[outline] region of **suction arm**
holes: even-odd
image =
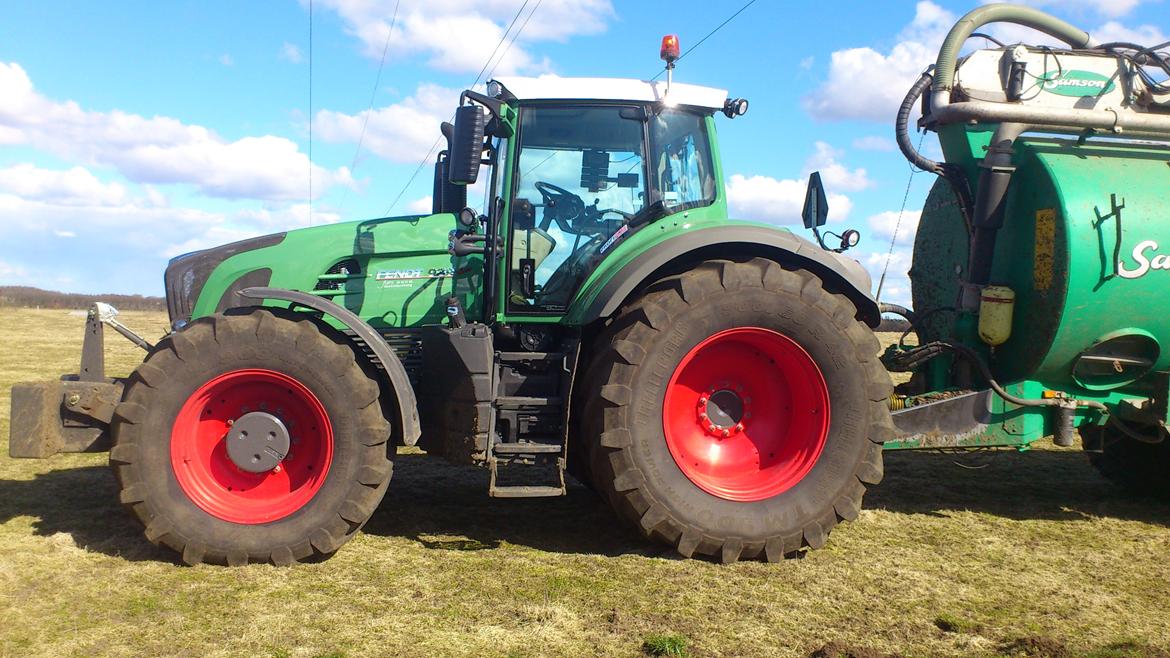
[[[947,92],[952,88],[957,57],[964,42],[977,30],[986,24],[999,22],[1013,23],[1037,30],[1062,41],[1074,48],[1089,48],[1093,42],[1089,34],[1062,20],[1030,7],[1001,3],[986,5],[968,12],[951,28],[940,49],[936,63],[933,87],[934,99],[946,102]]]

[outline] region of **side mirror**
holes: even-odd
[[[827,223],[828,207],[827,198],[819,172],[810,173],[803,207],[802,216],[805,229],[815,229]]]
[[[448,163],[448,179],[452,184],[461,185],[475,184],[481,164],[486,125],[487,124],[485,109],[478,105],[463,105],[456,109],[454,128],[450,143]]]

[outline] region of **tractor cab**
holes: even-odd
[[[486,308],[514,317],[563,315],[585,279],[612,250],[636,231],[666,216],[711,207],[720,201],[718,212],[725,217],[724,189],[715,153],[714,112],[735,116],[746,111],[746,101],[731,101],[723,89],[625,79],[566,78],[546,76],[538,78],[509,77],[490,81],[486,95],[466,91],[454,125],[445,127],[448,144],[436,163],[435,212],[457,213],[464,219],[452,237],[451,252],[455,256],[494,252],[495,261],[506,264],[498,280],[485,295]],[[484,214],[476,219],[461,208],[471,184],[484,185]],[[491,168],[485,177],[477,170],[480,164]]]

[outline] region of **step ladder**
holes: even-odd
[[[486,459],[490,474],[489,496],[500,498],[520,498],[562,496],[566,494],[565,473],[567,454],[567,430],[568,402],[578,349],[575,341],[566,352],[496,352],[493,365],[493,384],[495,395],[489,427]],[[500,395],[509,384],[524,380],[508,374],[529,371],[538,372],[548,395],[536,396]],[[503,470],[515,473],[515,477],[500,478]],[[525,425],[539,426],[535,431]]]

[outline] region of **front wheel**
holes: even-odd
[[[341,334],[307,316],[286,311],[255,309],[198,320],[185,330],[165,338],[132,376],[115,416],[110,460],[121,485],[121,501],[144,525],[147,539],[180,552],[184,561],[237,565],[252,562],[289,563],[334,552],[366,522],[384,495],[391,473],[390,427],[381,411],[379,385],[359,366]]]
[[[756,258],[748,262],[708,261],[688,272],[661,280],[625,309],[601,339],[589,379],[601,387],[585,412],[594,484],[620,514],[648,536],[669,543],[685,556],[710,555],[728,562],[743,558],[779,559],[805,548],[821,548],[831,528],[858,515],[866,484],[876,484],[882,477],[881,444],[893,435],[886,399],[893,387],[880,364],[876,336],[855,318],[856,309],[845,297],[827,292],[814,274],[801,270],[790,271],[771,261]]]

